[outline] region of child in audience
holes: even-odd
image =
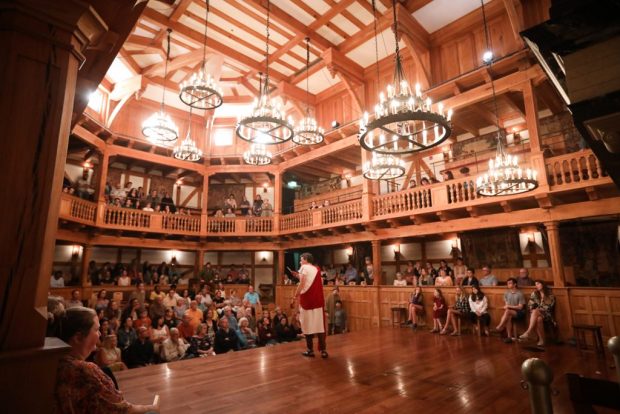
[[[488,313],[488,300],[477,284],[473,284],[472,287],[472,292],[469,298],[470,314],[471,320],[474,325],[480,323],[480,329],[484,329],[485,336],[489,336],[490,317]]]
[[[455,291],[455,303],[453,307],[448,308],[447,315],[447,319],[444,327],[440,334],[446,334],[448,329],[449,325],[452,325],[452,331],[451,336],[456,336],[460,335],[460,325],[461,317],[465,315],[469,315],[470,310],[469,305],[468,297],[464,294],[462,289],[460,286],[456,286]]]
[[[430,333],[438,333],[442,330],[442,326],[441,319],[446,318],[447,308],[446,303],[442,293],[440,289],[436,288],[434,291],[433,306],[433,322],[434,326]]]
[[[347,316],[346,312],[343,307],[342,300],[337,300],[335,304],[334,317],[334,334],[338,334],[345,333],[347,329]]]
[[[275,332],[271,324],[271,319],[268,317],[263,317],[262,322],[259,326],[258,333],[260,344],[264,346],[271,346],[277,344]]]

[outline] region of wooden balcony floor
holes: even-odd
[[[581,357],[576,349],[567,345],[549,347],[545,353],[527,351],[519,344],[504,345],[497,337],[485,338],[469,335],[450,337],[434,335],[422,329],[417,332],[404,328],[381,328],[328,337],[329,360],[302,358],[304,343],[300,342],[143,368],[117,373],[120,387],[128,400],[137,403],[149,403],[156,392],[161,396],[162,413],[225,411],[229,413],[374,413],[378,412],[407,413],[419,408],[425,413],[467,412],[490,413],[504,412],[530,413],[528,392],[520,387],[520,364],[529,357],[543,358],[552,367],[555,377],[552,387],[560,392],[553,399],[555,412],[572,412],[564,373],[572,372],[598,378],[615,378],[614,370],[606,370],[610,363],[598,360],[590,354]]]

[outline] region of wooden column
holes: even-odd
[[[372,207],[372,199],[375,192],[375,184],[372,180],[363,179],[362,186],[362,222],[368,222],[373,214]],[[362,165],[364,165],[367,160],[370,160],[371,154],[362,148],[359,150],[361,151]]]
[[[280,249],[278,250],[277,251],[277,255],[276,282],[279,283],[284,283],[285,265],[285,250],[281,249]]]
[[[559,222],[556,221],[544,222],[548,238],[549,254],[551,261],[551,265],[553,272],[554,287],[565,287],[565,281],[564,268],[561,250],[559,231]]]
[[[76,1],[44,2],[40,0],[15,0],[2,3],[0,17],[0,57],[1,65],[0,88],[2,94],[0,98],[0,164],[3,168],[0,183],[3,193],[12,197],[0,207],[0,262],[2,266],[0,281],[0,373],[0,391],[4,412],[51,412],[57,359],[69,349],[61,340],[45,338],[47,323],[47,296],[49,289],[62,188],[78,73],[87,46],[101,38],[107,29],[90,4]],[[34,388],[37,393],[36,399],[31,395]],[[28,378],[28,385],[19,379]]]
[[[381,285],[383,282],[382,278],[381,261],[382,261],[381,254],[381,240],[372,240],[371,245],[372,243],[372,261],[373,265],[374,285]]]
[[[206,235],[207,233],[207,227],[208,207],[207,209],[208,203],[209,179],[210,175],[206,173],[203,177],[203,184],[201,198],[201,234]]]
[[[282,194],[283,190],[282,185],[282,173],[276,170],[274,180],[274,206],[273,231],[278,234],[280,227],[280,219],[282,212]]]
[[[81,275],[80,286],[83,288],[93,286],[89,276],[88,271],[88,265],[91,260],[92,256],[92,246],[87,244],[83,246],[82,253],[82,258]]]
[[[107,180],[108,171],[109,165],[109,156],[106,150],[101,157],[101,161],[99,165],[99,180],[97,190],[97,195],[96,200],[101,202],[105,202],[105,188]]]
[[[548,188],[548,183],[545,164],[540,140],[538,111],[538,107],[533,84],[530,79],[523,85],[523,95],[525,110],[526,123],[530,138],[530,151],[531,151],[529,163],[533,169],[538,172],[539,185],[545,192]]]

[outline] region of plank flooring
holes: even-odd
[[[128,400],[137,403],[149,403],[155,393],[160,394],[162,413],[202,413],[215,412],[238,413],[407,413],[423,410],[424,414],[473,412],[480,413],[530,413],[528,392],[520,387],[520,365],[526,359],[532,357],[543,358],[552,368],[556,376],[552,387],[560,393],[552,398],[556,413],[571,413],[564,373],[569,372],[579,373],[585,376],[615,380],[615,372],[608,361],[597,360],[592,354],[580,355],[576,349],[568,345],[549,346],[545,352],[533,352],[519,344],[504,344],[498,337],[484,338],[468,335],[459,337],[439,336],[420,330],[415,332],[407,328],[380,328],[328,337],[329,360],[303,358],[304,342],[300,342],[142,368],[117,373],[118,384]]]

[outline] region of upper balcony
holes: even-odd
[[[618,196],[618,191],[590,149],[559,156],[539,159],[533,156],[532,165],[544,165],[545,174],[541,178],[541,186],[532,192],[514,196],[488,198],[477,196],[473,176],[380,195],[361,194],[358,187],[350,189],[359,198],[322,208],[269,217],[250,217],[218,218],[205,215],[177,215],[145,212],[140,210],[120,208],[101,203],[97,204],[64,194],[61,199],[60,220],[120,232],[187,237],[279,237],[293,239],[305,233],[325,231],[318,234],[338,234],[350,231],[361,225],[373,229],[415,224],[450,221],[455,219],[537,208],[548,208],[557,205],[589,201]]]

